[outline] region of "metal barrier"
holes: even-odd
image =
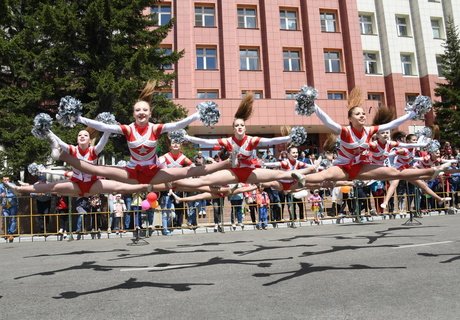
[[[125,213],[131,216],[132,226],[128,229],[109,228],[113,213],[106,211],[89,212],[81,214],[72,209],[72,201],[69,201],[68,211],[64,213],[53,212],[45,215],[37,214],[35,200],[30,197],[20,197],[18,215],[14,217],[1,217],[0,235],[7,239],[6,228],[12,218],[17,220],[17,232],[12,235],[16,238],[29,237],[33,240],[41,237],[45,239],[53,234],[59,240],[89,237],[94,238],[101,238],[101,234],[107,234],[103,237],[122,236],[126,232],[134,232],[137,226],[148,231],[149,235],[161,235],[163,230],[160,216],[166,210],[158,209],[150,211],[138,211],[132,210]],[[275,227],[281,223],[291,226],[300,226],[304,223],[313,224],[320,224],[327,220],[333,220],[337,223],[348,217],[359,223],[377,216],[392,218],[398,214],[403,218],[411,212],[417,215],[446,211],[450,206],[448,202],[441,207],[423,194],[417,198],[417,194],[405,194],[397,198],[395,208],[381,214],[376,206],[382,197],[354,197],[343,200],[346,204],[333,202],[330,196],[324,197],[321,211],[317,214],[312,211],[307,199],[303,199],[286,203],[271,203],[268,212],[268,223]],[[217,223],[221,229],[235,230],[239,227],[251,227],[256,228],[258,223],[258,212],[256,203],[249,205],[243,202],[242,207],[243,215],[242,226],[236,223],[237,217],[233,217],[232,224],[232,207],[228,200],[221,199],[223,205],[220,219],[216,224],[213,205],[206,206],[206,214],[200,216],[196,210],[196,225],[183,223],[179,225],[169,222],[168,228],[182,233],[186,230],[196,231],[197,228],[204,228],[206,232],[214,232]],[[181,213],[176,210],[175,215],[182,214],[186,220],[189,208],[186,203]],[[450,193],[456,205],[460,197],[458,192]],[[141,214],[142,220],[138,223],[133,221],[138,219]],[[293,212],[296,208],[304,211]],[[44,230],[39,230],[42,222]],[[344,209],[352,204],[350,208]]]

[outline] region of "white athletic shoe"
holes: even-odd
[[[305,181],[305,176],[297,172],[292,172],[291,175],[292,178],[297,181],[299,188],[301,188],[305,187],[306,182]]]

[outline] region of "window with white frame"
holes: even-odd
[[[256,48],[240,48],[240,70],[260,70],[259,55],[259,50]]]
[[[441,39],[442,37],[442,24],[441,19],[437,18],[431,18],[431,25],[433,37],[435,39]]]
[[[326,72],[331,73],[336,73],[341,72],[341,55],[340,51],[332,50],[325,50],[324,52],[325,70]]]
[[[285,99],[289,100],[293,100],[295,99],[297,94],[298,94],[298,91],[286,91],[285,94]]]
[[[167,47],[164,46],[164,47],[159,48],[160,53],[162,57],[167,57],[171,55],[172,53],[172,47],[169,46]],[[171,63],[161,64],[161,68],[165,70],[171,70],[173,69],[173,65]]]
[[[406,93],[405,96],[406,103],[413,103],[416,99],[419,94],[417,93]]]
[[[379,105],[384,103],[384,97],[383,93],[379,92],[369,92],[367,96],[367,99],[371,101],[378,101],[379,103]]]
[[[281,9],[280,12],[280,29],[285,30],[297,30],[297,11],[289,9]]]
[[[301,55],[300,50],[296,49],[284,49],[283,51],[283,55],[284,71],[301,71]]]
[[[196,68],[199,70],[213,70],[217,69],[217,49],[213,47],[197,47],[196,52]]]
[[[321,31],[324,32],[337,32],[337,14],[336,12],[328,11],[320,11]]]
[[[173,99],[173,94],[172,90],[168,90],[164,89],[160,91],[154,93],[155,95],[159,95],[163,96],[168,99]]]
[[[196,5],[195,8],[195,26],[202,27],[214,27],[215,25],[215,10],[214,6],[205,5]]]
[[[378,53],[376,52],[365,52],[363,53],[364,63],[365,73],[368,74],[378,74]]]
[[[257,28],[257,23],[256,8],[246,7],[238,7],[237,9],[238,23],[238,27],[241,28]]]
[[[241,95],[243,99],[249,91],[250,92],[253,94],[255,100],[256,99],[263,99],[263,91],[257,90],[243,90]]]
[[[171,5],[169,4],[159,4],[151,7],[151,11],[157,19],[157,26],[161,26],[166,25],[170,21],[172,16]]]
[[[442,57],[440,55],[436,55],[436,62],[438,74],[439,77],[443,77],[445,76],[445,72]]]
[[[219,93],[218,90],[198,90],[197,93],[197,98],[200,99],[216,99],[219,97]]]
[[[405,53],[400,55],[401,60],[402,74],[405,75],[414,75],[413,60],[413,55],[410,53]]]
[[[396,24],[398,36],[402,37],[405,36],[409,36],[410,34],[408,22],[409,20],[408,16],[396,16]]]
[[[365,34],[370,35],[374,34],[373,29],[373,16],[370,14],[364,14],[364,13],[359,15],[359,19],[360,25],[361,34]]]
[[[345,92],[339,91],[328,91],[327,94],[328,100],[344,100],[345,98]]]

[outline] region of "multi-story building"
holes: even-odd
[[[165,1],[145,10],[157,13],[159,25],[174,17],[176,21],[174,29],[162,43],[165,50],[185,50],[185,55],[175,66],[164,66],[177,72],[177,79],[168,95],[176,102],[191,110],[202,100],[212,100],[219,104],[222,116],[220,122],[215,128],[207,128],[197,123],[191,126],[190,133],[197,136],[226,136],[231,135],[233,116],[245,91],[254,91],[256,98],[254,115],[247,123],[248,134],[278,136],[282,125],[304,125],[310,137],[305,148],[320,147],[328,131],[315,116],[301,117],[294,113],[294,95],[304,83],[315,87],[319,92],[318,104],[338,123],[347,124],[347,94],[355,87],[360,87],[365,99],[364,107],[369,113],[369,119],[381,103],[395,109],[398,116],[403,114],[406,103],[421,94],[433,97],[436,83],[443,81],[439,60],[445,38],[445,26],[447,19],[452,18],[458,26],[460,19],[460,0],[242,0],[179,0]],[[403,129],[411,131],[423,122],[409,122]],[[433,116],[428,114],[426,122],[433,121]]]

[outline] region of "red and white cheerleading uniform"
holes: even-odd
[[[178,154],[174,154],[170,152],[167,153],[160,157],[159,162],[164,165],[168,168],[179,168],[191,166],[194,163],[182,153],[180,151]]]
[[[392,149],[399,146],[399,143],[395,141],[385,141],[385,143],[381,143],[378,139],[377,141],[373,142],[370,143],[369,148],[369,156],[370,164],[373,164],[383,166],[385,161],[388,157],[389,154]]]
[[[396,150],[396,155],[394,159],[393,165],[396,169],[401,170],[412,167],[412,163],[414,159],[416,151],[416,148],[400,148]]]
[[[129,174],[129,178],[134,179],[141,183],[149,183],[156,174],[161,168],[159,165],[158,158],[156,154],[156,149],[159,136],[162,133],[163,125],[150,123],[146,126],[142,127],[137,126],[134,122],[129,125],[120,125],[123,133],[126,139],[131,156],[126,168]]]
[[[246,183],[248,178],[254,169],[260,167],[260,162],[255,155],[255,151],[260,142],[261,137],[253,137],[245,135],[240,141],[234,136],[227,138],[221,138],[217,140],[218,144],[223,147],[229,152],[236,150],[238,162],[238,168],[231,168],[230,170],[234,172],[237,177],[239,182]]]
[[[369,144],[373,135],[379,131],[379,126],[364,127],[361,132],[349,126],[345,127],[342,127],[340,135],[340,145],[338,151],[338,157],[334,160],[333,164],[341,168],[348,173],[350,180],[353,180],[359,173],[362,164],[369,164],[370,162],[368,154]]]
[[[287,159],[280,162],[280,169],[284,171],[292,171],[300,169],[303,169],[309,166],[305,163],[296,159]],[[295,181],[290,179],[288,180],[279,180],[282,186],[284,191],[290,190],[293,185],[298,183]]]
[[[90,191],[93,184],[99,179],[97,176],[88,174],[80,171],[77,169],[73,168],[72,172],[72,176],[70,180],[78,185],[80,191],[79,195],[82,196]],[[98,158],[95,147],[91,146],[84,150],[77,146],[69,145],[68,148],[68,153],[72,156],[84,161],[94,164],[96,164]]]

